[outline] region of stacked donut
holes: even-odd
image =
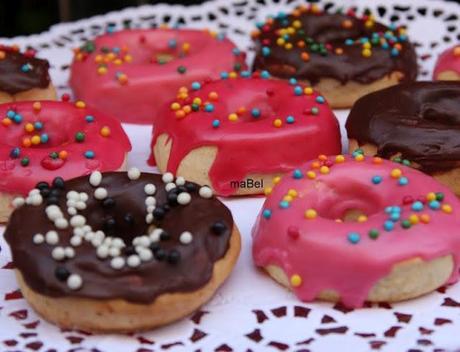
[[[355,308],[368,302],[398,301],[416,297],[458,280],[460,244],[456,231],[459,225],[460,166],[459,121],[460,83],[440,80],[459,80],[460,47],[449,48],[440,57],[433,76],[440,82],[413,82],[417,74],[416,54],[404,27],[379,23],[371,12],[321,10],[318,5],[299,6],[289,14],[282,12],[258,24],[253,36],[256,55],[251,71],[246,64],[246,55],[228,39],[211,31],[160,28],[109,31],[75,49],[69,82],[77,100],[70,103],[68,95],[56,102],[46,60],[35,58],[35,51],[0,45],[0,88],[1,152],[0,221],[9,220],[5,236],[11,248],[19,285],[26,299],[43,317],[63,327],[105,332],[125,332],[153,328],[180,319],[208,301],[232,271],[240,251],[240,235],[229,210],[215,197],[263,194],[267,197],[252,232],[254,263],[305,301],[318,299],[341,302]],[[157,166],[162,176],[127,167],[131,144],[120,122],[153,126],[149,161]],[[331,108],[352,108],[346,123],[349,155],[342,155],[340,126]]]

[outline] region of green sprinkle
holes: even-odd
[[[441,192],[437,192],[436,195],[436,200],[439,201],[443,201],[444,199],[444,194]]]
[[[29,165],[29,158],[27,157],[23,157],[25,158],[21,159],[21,165],[24,167]]]
[[[82,132],[77,132],[75,135],[75,140],[78,142],[83,142],[85,138],[85,134]]]
[[[401,222],[401,226],[405,229],[409,229],[412,226],[410,221],[408,220],[404,220]]]
[[[181,66],[178,67],[177,70],[180,74],[182,74],[186,73],[186,69],[187,71],[186,67],[181,65]]]
[[[379,235],[379,231],[376,229],[371,229],[368,234],[371,239],[377,239]]]

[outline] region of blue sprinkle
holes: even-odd
[[[361,37],[363,38],[360,38],[360,42],[363,44],[369,42],[369,38],[365,37]]]
[[[212,125],[214,128],[218,128],[220,125],[220,121],[216,119],[212,121]]]
[[[389,26],[389,29],[393,31],[397,29],[397,27],[395,23],[391,23]]]
[[[394,223],[391,221],[385,221],[384,225],[384,229],[387,231],[392,231],[394,228]]]
[[[43,127],[43,123],[38,121],[34,123],[34,128],[37,130],[41,130]]]
[[[115,30],[115,26],[113,25],[109,25],[106,30],[107,33],[113,33]]]
[[[265,46],[263,47],[262,48],[262,55],[265,57],[269,56],[271,52],[270,48]]]
[[[170,39],[168,42],[168,47],[171,48],[176,48],[177,44],[177,43],[176,39]]]
[[[265,23],[260,21],[256,23],[256,27],[260,29],[265,25]]]
[[[381,47],[385,50],[389,49],[389,44],[387,42],[383,42],[381,45]]]
[[[280,207],[284,209],[285,209],[289,207],[289,202],[287,201],[281,201],[279,204]]]
[[[95,118],[94,120],[94,116],[90,115],[87,115],[85,118],[86,122],[87,122],[89,123],[94,122]]]
[[[267,219],[269,219],[270,218],[272,213],[269,209],[265,209],[263,212],[263,217]]]
[[[286,13],[282,11],[278,12],[278,13],[276,17],[279,19],[283,19],[287,17]]]
[[[95,157],[95,153],[91,150],[87,150],[89,151],[85,151],[84,156],[88,159],[93,159]]]
[[[223,72],[220,73],[221,80],[222,79],[227,79],[229,76],[228,72],[223,71]]]
[[[434,200],[429,202],[429,207],[433,210],[438,210],[441,206],[440,202],[436,200]]]
[[[204,110],[207,112],[213,112],[214,110],[214,105],[210,103],[208,103],[207,105],[206,103]]]
[[[296,179],[301,179],[303,177],[302,173],[300,169],[297,169],[293,171],[293,178]]]
[[[240,74],[241,77],[246,78],[250,78],[251,76],[251,72],[246,70],[244,72],[243,70]]]
[[[115,53],[119,53],[120,52],[120,48],[119,47],[115,47],[111,50]]]
[[[12,149],[10,153],[10,157],[13,158],[18,158],[20,155],[20,148],[18,147],[16,147]]]
[[[323,96],[317,96],[316,99],[317,102],[321,104],[325,103],[325,100]]]
[[[40,139],[41,143],[47,143],[49,140],[49,138],[48,134],[44,133],[42,135],[41,133]]]
[[[252,117],[256,118],[260,117],[261,113],[260,109],[256,108],[253,108],[251,111],[251,113]]]
[[[391,50],[391,56],[395,57],[399,55],[399,53],[398,49],[394,48]]]
[[[29,72],[31,69],[31,65],[29,64],[25,64],[21,66],[21,71],[25,73]]]
[[[289,80],[289,84],[292,85],[296,85],[297,83],[297,79],[293,78],[290,78]]]
[[[223,33],[218,33],[217,38],[217,40],[221,41],[225,39],[226,37],[227,36]]]
[[[352,154],[353,158],[354,158],[359,155],[362,155],[363,153],[364,152],[360,149],[357,149],[353,151]]]
[[[424,206],[422,202],[418,201],[417,201],[413,203],[411,208],[413,208],[411,209],[418,212],[422,210],[423,210]]]
[[[391,206],[389,206],[385,208],[385,213],[390,214],[393,212],[393,207]]]
[[[398,181],[398,184],[402,186],[404,186],[408,184],[409,182],[408,178],[403,176],[404,177],[400,177]]]
[[[7,115],[8,118],[12,119],[15,115],[16,113],[12,110],[8,110]]]
[[[270,78],[270,75],[268,71],[264,70],[262,72],[261,70],[260,76],[261,78],[266,79]]]
[[[314,115],[316,115],[320,112],[319,111],[318,107],[313,107],[311,109],[311,113]]]
[[[295,122],[295,118],[293,116],[289,116],[286,118],[286,122],[289,124],[291,124]]]
[[[194,90],[199,90],[201,88],[201,84],[200,83],[195,81],[195,82],[192,83],[191,88]]]
[[[353,244],[357,244],[360,240],[360,236],[359,234],[355,232],[352,232],[348,234],[348,241]]]
[[[303,92],[303,90],[301,86],[296,86],[294,89],[294,94],[298,96],[302,94]]]
[[[392,212],[402,213],[401,212],[401,207],[397,206],[393,206],[392,208]]]
[[[401,34],[399,37],[399,41],[403,42],[407,41],[408,38],[407,35]]]
[[[346,39],[345,41],[345,45],[353,45],[354,41],[351,39]]]
[[[237,48],[233,48],[232,51],[235,56],[241,55],[240,54],[240,50]]]
[[[289,34],[285,34],[281,37],[285,40],[288,41],[290,37]]]
[[[21,115],[19,114],[15,114],[13,118],[13,121],[17,124],[21,123],[23,119]]]
[[[401,216],[400,213],[396,212],[394,212],[390,214],[390,219],[394,222],[399,221]]]
[[[380,176],[376,176],[372,177],[372,183],[376,185],[381,183],[382,181],[382,177]]]

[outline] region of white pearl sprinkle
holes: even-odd
[[[155,194],[156,190],[156,186],[153,184],[149,183],[144,186],[144,191],[147,195],[151,195]]]
[[[153,219],[153,214],[149,213],[150,214],[147,214],[145,218],[145,222],[148,224],[151,224],[152,223],[154,218]]]
[[[144,235],[145,236],[142,236],[138,237],[138,243],[140,246],[147,247],[150,245],[150,241],[149,237]]]
[[[67,281],[67,285],[70,289],[75,290],[76,290],[80,289],[83,283],[81,276],[77,274],[72,274],[68,277]]]
[[[78,201],[77,203],[76,201],[75,207],[79,210],[87,209],[85,208],[87,207],[85,202],[83,201]]]
[[[95,233],[91,231],[84,234],[86,235],[84,236],[85,240],[89,242],[93,241],[93,240],[95,237]]]
[[[14,208],[17,208],[25,204],[25,199],[22,197],[17,197],[13,199],[12,204]]]
[[[75,247],[80,246],[82,242],[82,238],[78,236],[72,236],[70,240],[70,244]]]
[[[152,251],[149,249],[143,248],[138,252],[139,254],[139,258],[143,261],[150,261],[153,257]]]
[[[109,255],[109,250],[108,246],[104,245],[102,245],[97,248],[96,253],[97,257],[103,259],[107,258]]]
[[[117,256],[111,260],[110,264],[112,268],[118,270],[123,268],[125,264],[125,259],[121,257]]]
[[[75,250],[71,247],[67,247],[63,250],[65,251],[65,256],[68,258],[74,258],[75,256]]]
[[[73,232],[74,236],[79,237],[83,237],[85,234],[85,230],[84,232],[83,228],[77,228],[73,229]]]
[[[112,239],[113,241],[112,237],[106,237],[103,242],[104,244],[108,246],[112,244]]]
[[[139,179],[139,178],[141,174],[140,170],[136,168],[130,168],[127,173],[129,179],[131,180],[135,180]]]
[[[175,183],[169,182],[171,183],[167,183],[165,187],[165,190],[169,192],[170,191],[175,188],[176,188],[176,187]]]
[[[44,236],[40,233],[38,233],[33,236],[33,243],[39,245],[37,244],[42,244],[45,240]]]
[[[70,220],[70,225],[73,227],[81,227],[85,225],[86,223],[86,219],[84,216],[80,215],[74,215]]]
[[[77,209],[74,207],[68,207],[67,210],[68,214],[72,216],[77,214]]]
[[[69,200],[78,200],[79,198],[79,193],[73,190],[71,191],[70,191],[66,194],[66,198]]]
[[[68,226],[68,221],[64,218],[62,217],[55,220],[54,223],[56,227],[56,228],[61,229],[66,229]]]
[[[52,251],[51,255],[54,260],[59,261],[64,260],[66,256],[64,248],[60,247],[55,247]]]
[[[154,197],[150,196],[145,199],[145,205],[148,206],[155,206],[156,204],[156,199]]]
[[[108,195],[108,193],[106,189],[101,187],[99,188],[97,188],[94,192],[94,197],[99,200],[101,200],[105,199]]]
[[[186,245],[191,243],[193,239],[193,235],[188,231],[184,231],[186,232],[182,232],[179,239],[181,243],[182,244]]]
[[[120,249],[116,247],[110,247],[109,250],[109,255],[112,257],[118,257],[121,253]]]
[[[160,240],[160,236],[163,231],[161,228],[155,228],[149,235],[149,239],[150,237],[151,242],[158,242]]]
[[[124,241],[120,238],[114,238],[112,242],[112,246],[120,248],[125,247],[125,245]]]
[[[185,177],[180,176],[178,177],[177,177],[175,182],[177,186],[181,186],[185,185],[185,181],[186,182],[184,178]]]
[[[93,247],[100,247],[98,246],[102,245],[103,241],[100,239],[96,237],[94,237],[91,241],[91,245],[92,243]]]
[[[128,257],[127,262],[128,266],[131,267],[136,267],[140,265],[141,261],[138,255],[132,255]]]
[[[33,196],[34,195],[40,194],[40,190],[36,188],[35,188],[31,190],[30,190],[28,194],[29,196]]]
[[[84,192],[80,192],[82,193],[79,193],[80,201],[87,202],[89,198],[88,194]]]
[[[82,227],[83,232],[86,233],[92,231],[92,229],[90,225],[86,225]]]
[[[148,205],[146,209],[148,213],[153,213],[153,212],[155,208],[155,206],[153,205]]]
[[[68,199],[66,203],[67,207],[76,207],[76,205],[78,201],[79,200],[71,199],[69,201]]]
[[[95,172],[92,172],[89,178],[89,183],[94,187],[98,187],[100,184],[102,180],[102,176],[101,172],[97,171],[93,171]]]
[[[178,194],[177,198],[177,202],[182,205],[185,205],[190,203],[191,199],[191,195],[189,193],[185,192],[182,192]]]
[[[202,186],[199,190],[199,195],[203,198],[211,198],[213,195],[213,191],[207,186]]]
[[[42,196],[39,194],[34,194],[29,197],[29,204],[30,204],[34,206],[38,206],[42,204],[43,200]]]
[[[57,232],[52,230],[50,231],[48,231],[45,236],[46,243],[50,245],[54,245],[58,243],[59,241],[59,236]]]
[[[169,172],[167,172],[162,175],[162,181],[167,184],[168,183],[174,182],[173,181],[174,179],[174,175],[171,173]]]

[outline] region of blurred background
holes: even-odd
[[[145,4],[167,3],[172,4],[182,4],[189,5],[202,3],[207,0],[171,0],[167,1],[155,0],[0,0],[0,37],[9,37],[39,33],[46,30],[52,25],[61,22],[72,21],[125,8],[131,6],[137,6]],[[417,3],[417,0],[405,0],[401,2]],[[385,0],[369,0],[372,1],[380,1],[384,4]],[[460,0],[446,0],[449,1],[454,1],[460,4]],[[309,0],[309,2],[317,2],[314,0]]]

